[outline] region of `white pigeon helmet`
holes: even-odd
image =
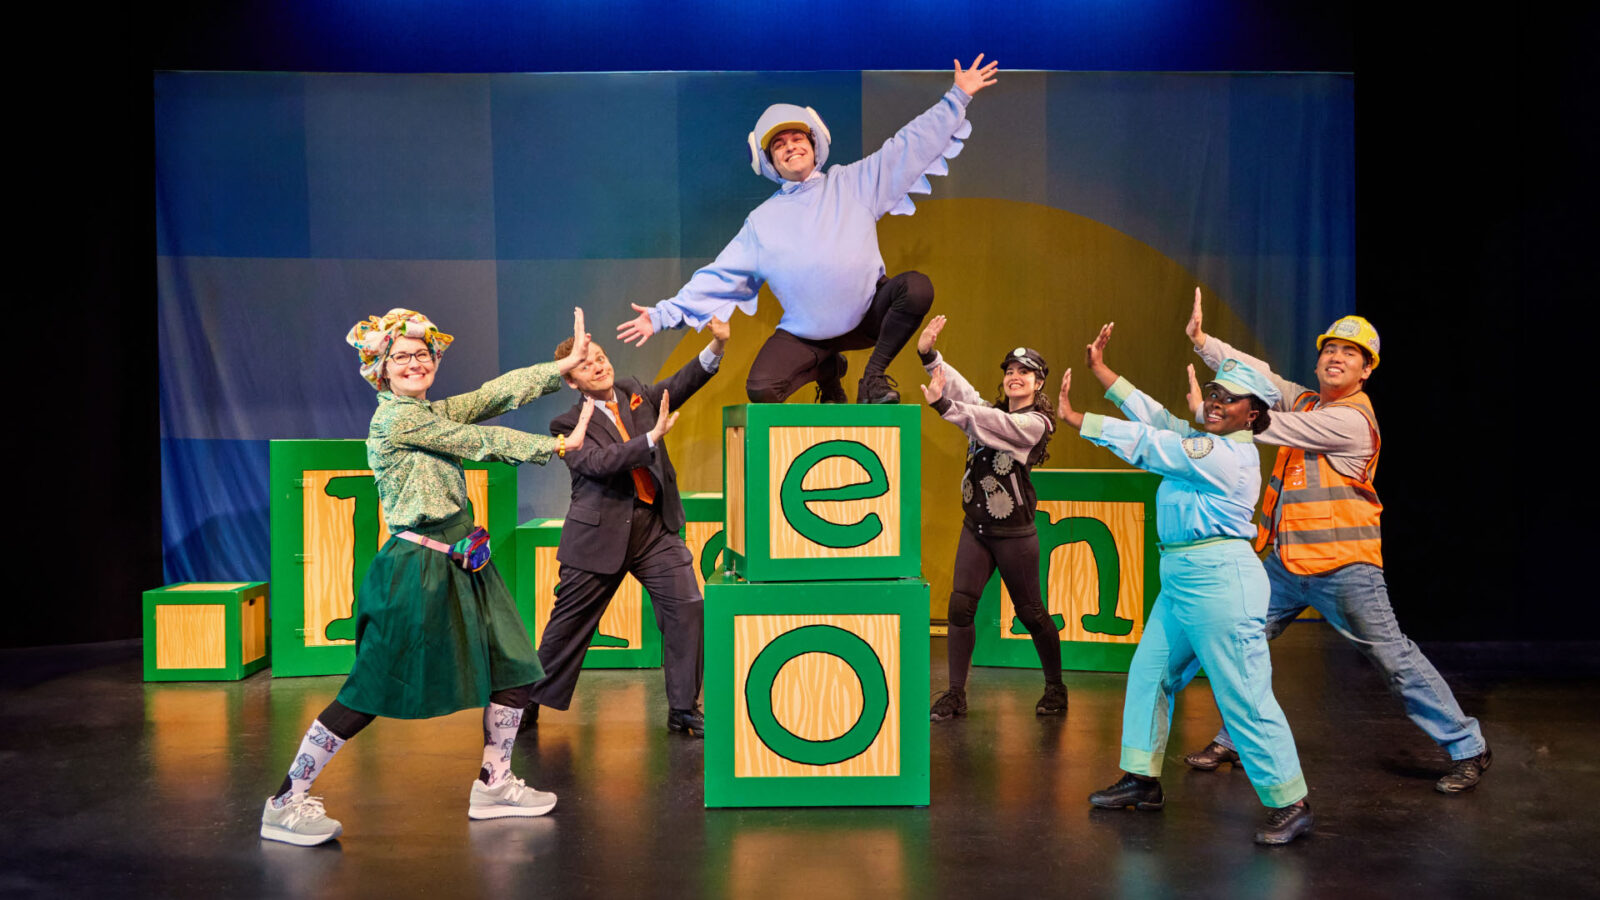
[[[821,117],[809,106],[803,107],[790,104],[774,104],[764,111],[747,138],[751,168],[757,174],[779,183],[784,180],[773,166],[766,152],[767,145],[777,133],[787,130],[799,130],[811,135],[816,167],[820,170],[827,159],[831,136]]]

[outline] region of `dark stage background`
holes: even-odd
[[[1590,211],[1596,197],[1594,67],[1580,42],[1596,34],[1594,15],[1515,7],[1494,18],[1441,18],[1393,4],[1132,3],[892,4],[397,3],[292,1],[273,3],[156,3],[106,16],[67,8],[17,23],[23,49],[12,132],[28,165],[19,171],[14,296],[12,372],[26,377],[15,394],[19,460],[13,466],[17,511],[41,514],[12,533],[27,591],[15,591],[0,647],[85,642],[138,636],[139,591],[161,583],[151,72],[156,69],[419,72],[929,68],[945,54],[988,53],[1009,69],[1224,71],[1348,71],[1356,73],[1357,306],[1384,334],[1384,363],[1371,384],[1386,438],[1378,485],[1385,500],[1385,565],[1400,621],[1414,637],[1459,640],[1591,638],[1600,619],[1577,565],[1591,548],[1585,465],[1593,455],[1586,359],[1594,320]],[[290,366],[297,350],[264,346],[240,351],[239,366]]]

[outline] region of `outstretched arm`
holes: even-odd
[[[739,232],[712,263],[697,270],[676,296],[661,301],[652,307],[630,304],[637,315],[617,326],[618,337],[625,343],[641,346],[656,332],[681,327],[703,328],[713,317],[728,321],[736,308],[752,316],[757,308],[757,295],[765,279],[760,273],[758,243],[748,219]]]

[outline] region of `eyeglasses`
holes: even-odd
[[[429,350],[421,350],[414,352],[403,352],[389,354],[388,361],[404,366],[408,365],[414,360],[419,363],[426,364],[434,362],[434,356]]]

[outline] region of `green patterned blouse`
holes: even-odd
[[[372,419],[366,443],[368,462],[375,475],[377,491],[389,531],[393,533],[442,522],[469,506],[461,460],[546,463],[556,448],[556,439],[504,427],[473,424],[505,413],[561,387],[557,363],[550,362],[508,372],[471,392],[436,401],[404,397],[385,391],[378,393],[379,406]]]

